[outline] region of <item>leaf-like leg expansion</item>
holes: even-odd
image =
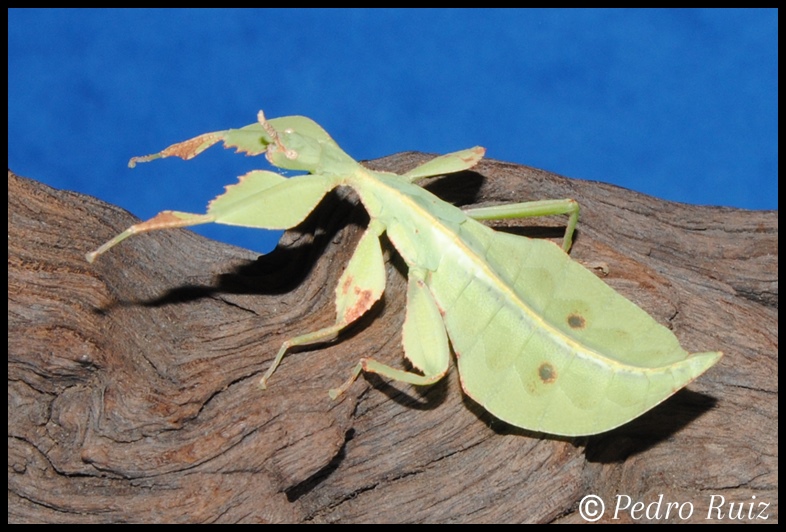
[[[509,219],[567,214],[569,218],[563,242],[563,250],[568,252],[572,244],[573,235],[578,221],[580,207],[577,201],[570,199],[562,199],[560,200],[545,200],[466,209],[463,212],[472,218],[478,220],[486,220]]]
[[[483,157],[485,153],[485,148],[477,146],[476,147],[440,156],[420,165],[401,176],[412,182],[428,177],[452,173],[468,169],[477,164]]]
[[[254,170],[240,177],[238,183],[227,186],[225,192],[210,202],[208,206],[207,214],[203,215],[174,211],[163,211],[153,218],[130,227],[94,251],[85,255],[90,264],[100,255],[127,238],[135,234],[162,229],[179,228],[213,222],[221,224],[272,229],[287,229],[295,226],[304,220],[314,209],[324,196],[338,184],[336,176],[312,175],[300,176],[296,179],[287,179],[280,175],[267,171]]]
[[[408,286],[406,311],[402,342],[405,356],[412,364],[416,368],[424,374],[430,382],[435,382],[445,375],[449,365],[450,349],[447,334],[442,316],[434,298],[426,284],[425,271],[411,267],[408,273]]]
[[[294,346],[313,343],[334,338],[339,332],[362,316],[382,295],[385,285],[385,269],[379,238],[385,227],[373,220],[365,231],[335,290],[336,300],[337,319],[334,325],[290,339],[283,343],[273,362],[260,381],[260,386],[264,389],[268,380],[273,374],[288,350]]]
[[[425,282],[424,273],[411,267],[408,276],[408,285],[406,315],[403,331],[403,343],[405,356],[423,375],[394,368],[369,358],[362,358],[353,370],[348,380],[339,387],[330,391],[330,396],[334,399],[345,392],[363,371],[375,373],[388,378],[416,385],[430,385],[441,379],[447,371],[449,366],[450,351],[447,334],[437,305]]]
[[[238,183],[226,187],[225,192],[209,203],[207,213],[212,216],[216,223],[270,229],[288,229],[302,222],[316,207],[325,195],[339,183],[334,176],[316,175],[306,175],[288,179],[272,172],[256,170],[239,177]]]

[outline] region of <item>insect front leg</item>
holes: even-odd
[[[334,399],[345,392],[363,371],[375,373],[388,378],[416,385],[430,385],[441,379],[448,370],[450,353],[448,339],[441,314],[431,293],[426,285],[425,272],[411,267],[408,276],[408,283],[406,315],[403,331],[403,343],[405,356],[415,368],[423,372],[423,375],[397,369],[381,363],[371,358],[362,358],[353,370],[349,379],[338,388],[330,390],[330,396]]]
[[[578,202],[572,199],[563,199],[559,200],[545,200],[466,209],[463,211],[470,217],[477,220],[485,220],[508,219],[545,216],[567,214],[569,217],[563,241],[563,251],[568,252],[572,244],[573,236],[578,220],[580,208]]]
[[[336,288],[336,302],[337,318],[334,325],[292,338],[284,342],[271,365],[260,381],[260,386],[265,389],[268,381],[289,349],[295,346],[314,343],[334,338],[339,332],[362,316],[382,295],[385,285],[385,268],[379,238],[385,227],[373,220],[363,235]]]

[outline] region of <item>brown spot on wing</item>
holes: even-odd
[[[567,322],[570,328],[575,329],[583,329],[586,325],[586,321],[583,316],[574,313],[569,315],[568,314]]]
[[[538,376],[543,383],[549,384],[555,382],[557,378],[557,374],[556,370],[554,366],[547,362],[543,362],[538,368]]]

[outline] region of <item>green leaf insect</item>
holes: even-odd
[[[212,222],[269,229],[288,229],[302,222],[330,190],[343,185],[355,190],[371,219],[335,289],[336,324],[285,341],[261,381],[263,388],[291,347],[331,340],[370,309],[385,290],[385,272],[380,237],[384,233],[408,266],[406,315],[403,330],[403,353],[417,372],[393,368],[371,358],[361,358],[346,382],[329,393],[334,399],[346,391],[363,371],[416,385],[430,385],[443,378],[449,367],[451,346],[455,353],[463,391],[497,418],[531,431],[568,436],[588,435],[611,430],[643,414],[701,375],[721,358],[722,352],[687,353],[670,331],[568,256],[580,208],[574,200],[549,200],[461,210],[414,184],[423,178],[471,169],[486,152],[479,146],[438,157],[401,175],[369,170],[346,154],[316,122],[298,115],[267,120],[261,111],[257,122],[243,128],[209,133],[171,146],[157,154],[131,159],[130,165],[172,155],[189,160],[219,141],[249,155],[264,154],[275,167],[309,172],[289,179],[269,171],[250,171],[209,204],[206,215],[165,211],[147,221],[134,225],[87,256],[89,262],[129,236],[143,232]],[[562,248],[551,242],[495,231],[476,220],[552,215],[569,215]]]

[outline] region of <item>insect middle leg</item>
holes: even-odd
[[[329,391],[330,396],[334,399],[345,392],[363,371],[375,373],[391,379],[420,386],[433,384],[443,378],[449,368],[450,350],[448,339],[443,320],[434,298],[426,284],[425,272],[411,266],[408,275],[407,306],[402,339],[405,356],[421,374],[394,368],[370,358],[361,358],[348,379],[339,387]]]

